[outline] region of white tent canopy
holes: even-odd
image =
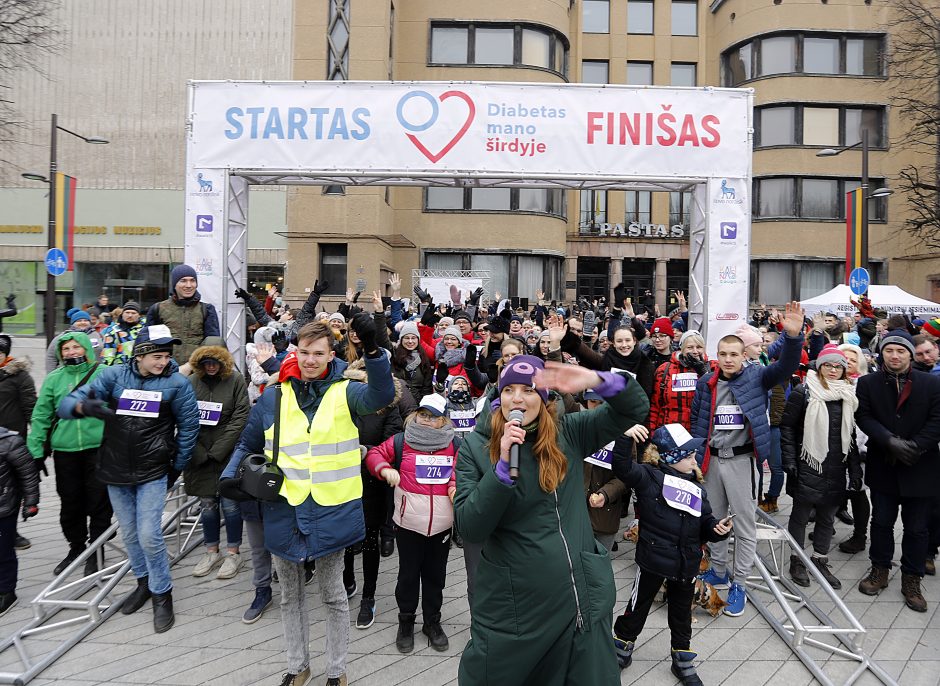
[[[913,295],[894,285],[870,285],[868,295],[875,309],[884,309],[888,314],[901,313],[907,314],[913,309],[915,317],[928,318],[940,315],[940,304],[935,303]],[[850,302],[850,298],[857,301],[858,297],[853,294],[848,285],[841,284],[827,292],[806,300],[801,303],[808,316],[821,311],[830,311],[842,316],[853,315],[857,310]]]

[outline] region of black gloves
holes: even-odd
[[[30,518],[38,515],[39,509],[37,505],[28,505],[24,503],[22,507],[22,511],[23,522]]]
[[[439,319],[434,308],[429,304],[422,315],[420,322],[423,325],[432,327],[436,325],[436,324]]]
[[[357,303],[362,291],[356,291],[352,299],[352,303]]]
[[[414,290],[419,299],[420,303],[426,303],[430,304],[432,298],[428,291],[424,290],[417,286],[415,286]]]
[[[96,418],[104,420],[114,415],[114,412],[104,400],[96,398],[94,389],[90,390],[87,398],[82,403],[82,412],[83,416]]]
[[[464,364],[465,368],[469,369],[473,369],[476,367],[477,353],[477,349],[475,345],[470,344],[466,347],[465,354]]]
[[[449,372],[448,366],[444,362],[440,362],[437,367],[436,374],[436,379],[438,384],[443,386],[446,382]]]
[[[316,295],[321,296],[329,287],[329,282],[326,280],[323,281],[315,280],[315,283],[313,287],[313,291]]]
[[[861,476],[850,477],[847,489],[851,492],[858,492],[862,490],[863,485],[863,481]]]
[[[247,291],[241,288],[237,288],[234,293],[237,298],[247,301],[251,296]]]
[[[478,305],[481,297],[483,293],[483,287],[479,287],[471,292],[469,299],[469,303],[474,306]]]
[[[354,316],[351,322],[351,326],[359,338],[361,342],[364,352],[368,354],[375,352],[377,348],[376,339],[377,334],[375,325],[371,316],[362,311]]]
[[[922,451],[912,439],[903,439],[893,435],[889,440],[887,453],[889,464],[893,465],[897,463],[907,466],[913,466],[919,461]]]
[[[685,367],[690,368],[700,376],[704,375],[708,370],[708,365],[704,360],[696,356],[688,355],[680,353],[677,360]]]
[[[797,483],[798,473],[796,465],[785,466],[784,471],[786,475],[786,486],[785,490],[788,495],[795,496],[797,487]]]

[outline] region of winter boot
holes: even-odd
[[[765,495],[762,501],[759,506],[761,510],[765,512],[770,514],[779,512],[779,508],[777,502],[778,498]]]
[[[413,652],[414,646],[414,635],[415,613],[399,613],[399,626],[396,638],[396,646],[399,652],[406,654]]]
[[[428,637],[428,645],[437,651],[442,652],[448,650],[449,646],[448,638],[442,628],[440,622],[441,614],[435,614],[425,620],[422,627],[422,633]]]
[[[170,590],[162,594],[153,594],[152,599],[154,614],[154,629],[156,633],[162,633],[167,631],[174,625],[175,619],[173,610],[172,595]]]
[[[620,669],[626,669],[632,664],[632,656],[635,646],[635,642],[623,640],[614,634],[615,651]]]
[[[148,587],[148,576],[137,579],[138,588],[124,597],[121,610],[122,614],[128,615],[133,613],[140,609],[151,596],[151,593]]]
[[[69,551],[65,558],[54,567],[54,575],[57,576],[61,574],[73,561],[79,557],[84,550],[84,546],[70,547]]]
[[[800,558],[795,555],[790,555],[790,561],[789,574],[791,578],[798,586],[805,587],[810,587],[810,581],[806,567]]]
[[[936,574],[936,568],[935,557],[927,557],[925,564],[925,571],[926,575],[935,576]]]
[[[839,543],[839,550],[845,553],[854,554],[865,551],[867,544],[867,538],[865,534],[854,533],[851,537]]]
[[[880,591],[888,587],[889,581],[888,579],[889,569],[872,566],[867,577],[859,582],[858,590],[863,594],[871,596],[878,595]]]
[[[697,674],[692,661],[697,657],[696,653],[686,650],[673,650],[671,651],[672,659],[671,671],[680,681],[683,686],[703,686],[703,683]]]
[[[921,578],[917,575],[906,574],[902,572],[902,594],[908,607],[918,612],[927,612],[927,604],[922,594],[920,584]]]
[[[831,573],[827,556],[820,556],[812,555],[811,560],[831,588],[838,590],[842,588],[842,585],[840,580]]]

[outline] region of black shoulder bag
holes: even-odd
[[[277,468],[279,452],[279,436],[282,393],[280,382],[275,387],[275,411],[273,433],[273,459],[269,464],[264,454],[249,454],[242,461],[237,471],[236,476],[241,479],[241,490],[256,499],[270,502],[283,500],[279,493],[284,481],[283,472]]]

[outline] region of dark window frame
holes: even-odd
[[[432,20],[429,24],[427,46],[427,66],[458,67],[511,68],[535,69],[555,74],[568,81],[570,58],[570,43],[565,36],[552,27],[534,22],[469,22],[438,20]],[[487,29],[513,29],[513,64],[476,62],[476,28]],[[463,63],[440,62],[434,61],[432,51],[434,30],[438,28],[447,29],[462,28],[467,30],[467,61]],[[524,29],[540,32],[549,36],[549,52],[553,67],[522,63],[522,39]],[[560,69],[554,69],[558,42],[563,46]]]
[[[674,37],[698,37],[700,34],[700,29],[698,13],[698,0],[671,0],[670,11],[670,35]],[[684,33],[680,34],[672,33],[673,29],[673,24],[672,11],[677,4],[682,5],[695,5],[695,32],[691,34]],[[654,14],[655,12],[655,4],[654,6]]]
[[[652,11],[650,32],[634,32],[630,30],[629,7],[630,3],[628,3],[627,10],[627,22],[626,31],[627,35],[654,35],[656,27],[655,16],[655,0],[631,0],[632,3],[638,4],[649,4]]]
[[[860,182],[860,179],[820,175],[771,175],[753,177],[752,190],[752,218],[759,221],[803,221],[833,223],[845,223],[845,206],[846,182]],[[836,205],[838,209],[838,217],[819,217],[803,216],[803,180],[814,180],[835,181],[837,185]],[[790,179],[794,181],[794,193],[791,203],[793,214],[764,216],[760,215],[760,194],[761,180]],[[886,198],[870,198],[869,203],[869,222],[881,224],[888,222]],[[869,178],[869,192],[885,185],[885,179],[879,177]]]
[[[645,60],[627,60],[626,64],[627,70],[627,81],[626,85],[635,85],[640,86],[651,85],[655,85],[655,79],[654,62]],[[650,84],[634,84],[629,82],[629,73],[630,65],[643,65],[649,67],[650,79]]]
[[[324,293],[327,295],[340,295],[345,293],[349,279],[349,266],[348,245],[345,243],[318,243],[318,267],[320,278],[329,281],[329,289]],[[328,247],[336,250],[337,255],[341,252],[345,260],[343,277],[341,281],[337,276],[331,274],[327,275],[324,266],[324,261],[325,253],[334,251],[323,249]]]
[[[590,0],[593,2],[604,2],[607,6],[607,31],[588,31],[583,29],[584,23],[584,5],[582,2],[582,33],[593,35],[610,35],[610,0]]]
[[[755,107],[754,130],[754,149],[769,148],[796,147],[820,148],[833,147],[824,145],[804,145],[803,141],[804,119],[804,109],[839,109],[839,142],[833,145],[837,147],[846,145],[846,114],[848,110],[866,110],[878,112],[880,116],[880,142],[876,144],[870,142],[870,150],[888,150],[887,143],[889,139],[887,129],[887,106],[858,103],[836,103],[814,102],[810,103],[796,102],[775,102]],[[793,133],[794,143],[763,146],[760,141],[762,130],[762,119],[761,114],[764,109],[791,107],[795,109],[794,116],[794,129]]]
[[[566,193],[564,189],[555,188],[541,189],[549,191],[548,198],[550,209],[546,211],[519,209],[520,188],[516,187],[510,188],[510,207],[506,209],[472,209],[472,194],[473,188],[462,188],[463,194],[463,209],[428,208],[428,186],[422,190],[422,212],[426,213],[457,214],[505,214],[510,213],[551,217],[567,221],[567,210]]]
[[[698,62],[693,62],[675,61],[670,63],[670,85],[675,86],[672,82],[673,80],[673,67],[677,66],[692,67],[694,70],[694,75],[693,84],[690,86],[677,86],[678,87],[696,87],[698,78]]]

